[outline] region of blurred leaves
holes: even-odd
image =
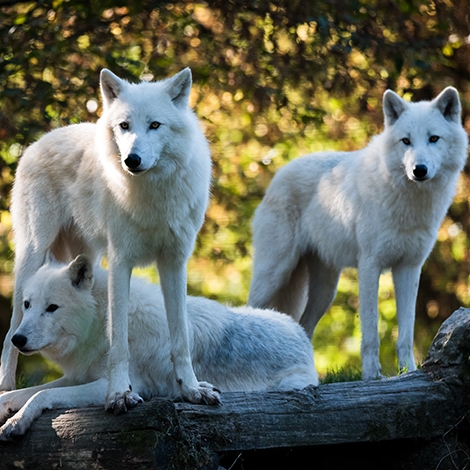
[[[350,0],[281,1],[251,0],[220,0],[203,2],[146,0],[125,6],[109,1],[46,0],[21,2],[0,0],[0,295],[11,296],[12,251],[8,204],[15,166],[22,149],[52,128],[82,121],[96,121],[100,113],[99,72],[104,66],[130,81],[165,78],[189,65],[193,73],[192,104],[211,143],[214,166],[213,198],[189,268],[189,291],[236,304],[245,303],[251,275],[251,218],[275,171],[292,158],[314,150],[360,148],[382,128],[381,98],[385,89],[392,88],[409,100],[431,99],[447,85],[457,86],[462,96],[465,127],[470,130],[469,104],[470,94],[470,6],[467,0]],[[469,171],[462,176],[457,197],[441,230],[439,241],[423,272],[418,303],[417,348],[422,357],[438,324],[458,306],[469,303]],[[357,316],[357,286],[353,270],[343,276],[335,305],[321,322],[315,338],[316,356],[320,369],[358,363],[360,334]],[[395,373],[393,348],[396,335],[392,287],[385,276],[380,295],[382,358],[387,373]],[[1,319],[5,323],[9,311],[2,311]]]

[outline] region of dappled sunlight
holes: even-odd
[[[449,84],[457,87],[462,97],[464,127],[470,132],[469,37],[468,25],[462,22],[470,7],[449,0],[436,9],[434,2],[401,2],[390,4],[345,3],[341,10],[332,2],[291,4],[289,9],[271,2],[254,2],[250,9],[238,7],[236,2],[218,2],[217,7],[195,2],[162,3],[158,9],[139,4],[116,7],[72,1],[54,3],[47,8],[42,2],[4,2],[0,27],[2,50],[0,69],[0,295],[11,297],[13,252],[9,206],[9,194],[17,161],[25,147],[53,128],[84,121],[96,122],[100,115],[99,72],[104,66],[129,81],[162,79],[190,66],[194,80],[190,101],[210,143],[213,162],[212,200],[188,267],[188,292],[237,305],[246,304],[252,269],[251,219],[276,171],[295,158],[313,151],[360,149],[383,128],[382,95],[389,87],[408,100],[429,99]],[[462,174],[453,206],[438,233],[438,242],[424,268],[418,300],[415,335],[417,356],[423,358],[439,324],[459,305],[470,305],[469,207],[470,203],[470,175]],[[319,373],[346,365],[360,366],[360,334],[357,275],[353,269],[343,272],[335,302],[318,326],[314,340]],[[393,285],[390,272],[381,277],[379,296],[381,359],[386,374],[396,374],[395,346],[397,334]],[[156,268],[135,269],[133,273],[158,283]],[[9,310],[0,313],[7,319]]]

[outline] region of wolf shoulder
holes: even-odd
[[[81,123],[62,127],[52,130],[44,135],[37,141],[27,147],[24,153],[20,159],[18,171],[25,175],[28,173],[32,174],[53,172],[55,174],[62,172],[66,174],[75,173],[78,164],[90,150],[94,152],[96,136],[96,124],[90,123]]]
[[[337,185],[346,175],[355,172],[358,162],[361,158],[361,151],[331,151],[329,152],[316,152],[304,155],[292,160],[277,171],[270,185],[262,202],[263,205],[278,204],[283,199],[300,206],[308,205],[312,196],[321,190],[323,186]]]

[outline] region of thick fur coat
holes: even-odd
[[[186,307],[186,267],[208,204],[211,169],[210,152],[197,118],[189,107],[191,72],[186,69],[176,75],[160,82],[130,84],[106,70],[101,71],[101,89],[103,100],[103,113],[97,124],[84,123],[54,130],[29,147],[20,160],[13,189],[11,210],[15,240],[15,284],[13,316],[2,354],[0,376],[0,390],[14,390],[17,352],[11,345],[11,339],[22,319],[21,306],[24,282],[41,267],[50,249],[59,260],[69,261],[82,252],[96,260],[105,252],[109,263],[109,330],[110,342],[107,408],[119,413],[142,400],[132,389],[129,374],[129,364],[127,307],[131,272],[134,266],[157,262],[170,330],[171,353],[176,375],[183,397],[192,402],[219,403],[218,393],[206,382],[199,383],[192,368],[189,347]]]
[[[62,378],[44,385],[0,394],[0,421],[4,422],[11,412],[16,413],[0,429],[0,439],[8,439],[12,436],[23,434],[44,409],[104,404],[107,388],[107,358],[110,347],[106,334],[108,294],[107,289],[107,271],[93,267],[87,257],[81,255],[67,266],[52,261],[41,268],[25,285],[23,291],[23,320],[12,336],[13,343],[24,354],[39,353],[60,365],[64,373]],[[289,316],[272,311],[254,309],[250,307],[228,308],[214,301],[188,296],[188,321],[189,341],[193,367],[197,375],[204,376],[221,391],[287,390],[318,384],[310,341],[301,327]],[[146,399],[156,396],[175,398],[182,396],[170,358],[171,341],[162,294],[157,287],[137,278],[132,278],[128,309],[129,327],[130,375],[134,392]]]
[[[384,131],[375,137],[366,148],[353,152],[328,152],[311,154],[290,162],[276,174],[262,202],[256,212],[253,223],[254,269],[248,304],[257,307],[271,307],[290,314],[302,324],[310,336],[335,297],[339,276],[344,267],[358,267],[362,337],[362,375],[366,379],[380,377],[378,321],[378,285],[380,273],[391,268],[395,288],[399,334],[397,348],[399,369],[414,370],[413,337],[416,299],[421,268],[433,247],[438,230],[454,196],[458,178],[467,158],[468,137],[461,123],[461,107],[457,91],[449,86],[435,100],[412,103],[406,102],[391,90],[384,93],[383,104],[385,119]]]

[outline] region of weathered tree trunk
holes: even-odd
[[[386,380],[332,384],[284,393],[227,393],[223,395],[223,406],[213,407],[155,399],[140,405],[123,416],[114,416],[97,407],[46,412],[33,426],[24,438],[0,446],[0,469],[26,468],[105,469],[217,469],[220,463],[228,467],[250,469],[250,459],[262,458],[261,468],[283,468],[277,464],[285,457],[292,463],[295,450],[302,454],[301,461],[308,461],[312,466],[290,465],[289,468],[334,468],[334,462],[344,461],[348,468],[401,469],[424,468],[463,468],[469,460],[465,453],[465,429],[458,435],[469,409],[470,310],[460,309],[445,322],[434,340],[422,370]],[[378,448],[384,462],[379,464],[376,457]],[[239,455],[244,462],[242,467],[236,467]],[[390,454],[398,442],[400,450]],[[268,466],[269,455],[275,456]],[[329,459],[322,467],[322,458]],[[354,464],[354,455],[360,456]]]

